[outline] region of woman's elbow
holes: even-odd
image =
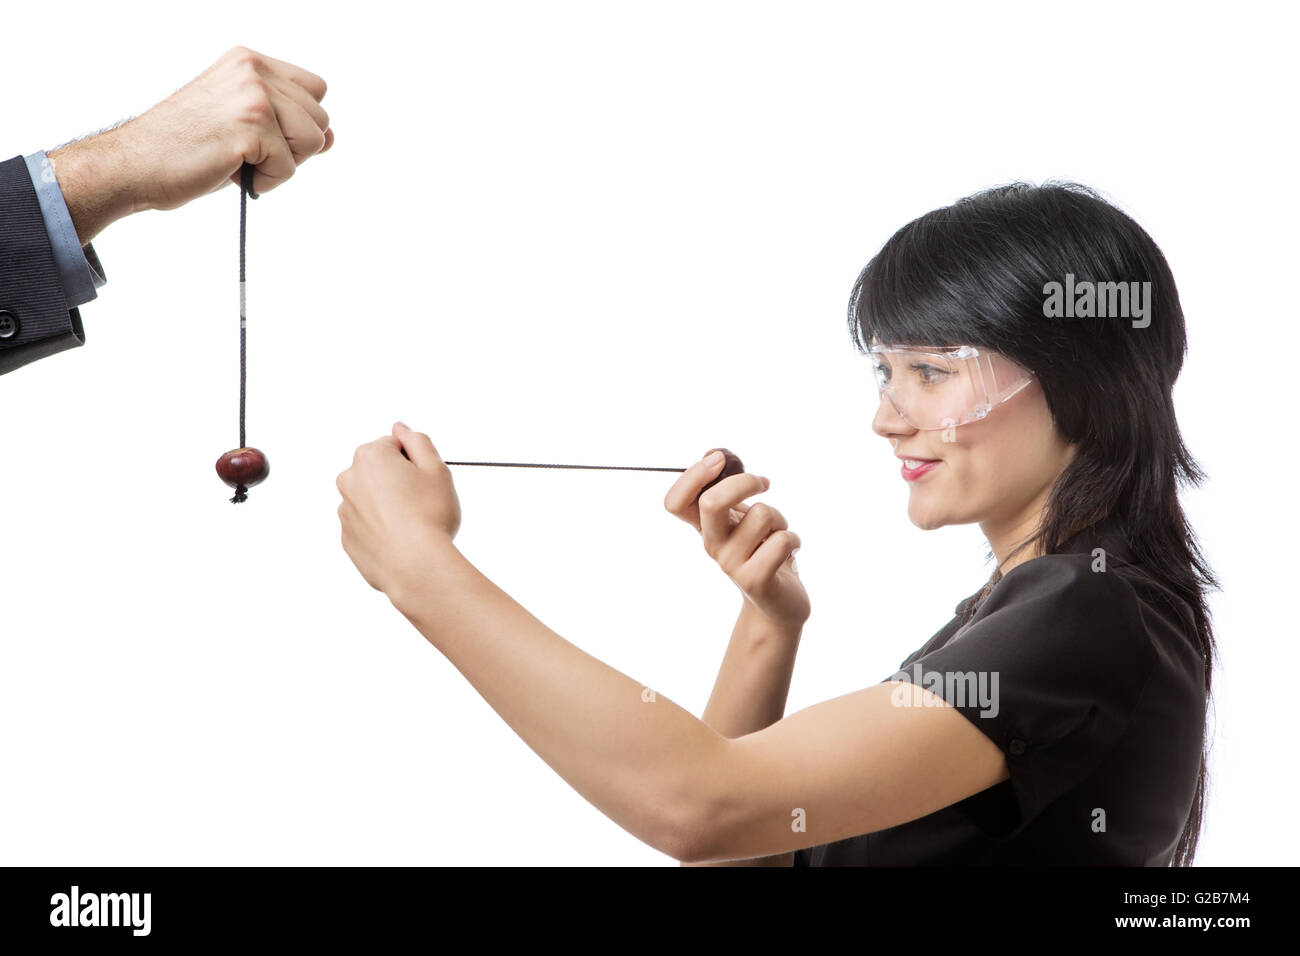
[[[712,863],[741,858],[735,854],[738,817],[734,801],[709,794],[696,793],[689,798],[675,801],[662,830],[660,851],[681,863]]]
[[[708,851],[708,837],[704,824],[705,814],[699,811],[692,800],[675,801],[661,815],[654,839],[650,841],[652,846],[669,857],[681,863],[705,862],[699,857]]]
[[[729,774],[728,751],[714,749],[705,757],[691,762],[673,782],[659,793],[656,849],[681,863],[705,863],[728,859],[727,853],[745,813],[737,798],[742,789],[731,785],[734,775]],[[716,742],[723,748],[730,747],[733,742],[720,739]]]

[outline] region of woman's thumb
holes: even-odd
[[[393,434],[398,440],[412,462],[422,468],[431,466],[442,461],[428,434],[413,430],[403,422],[397,421],[393,428]]]

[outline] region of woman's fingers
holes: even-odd
[[[709,465],[702,459],[686,469],[667,492],[664,503],[665,509],[682,520],[699,529],[698,511],[696,501],[703,486],[719,474],[723,467],[723,459]]]
[[[722,460],[710,466],[702,460],[687,468],[666,494],[664,504],[666,510],[697,528],[701,534],[706,550],[733,579],[749,563],[748,574],[760,583],[764,573],[771,575],[797,545],[788,543],[793,533],[788,531],[788,523],[780,511],[762,502],[751,504],[743,500],[768,489],[770,483],[765,477],[744,473],[728,476],[703,492],[704,487],[722,471]]]
[[[766,490],[767,478],[746,473],[729,476],[700,495],[698,507],[701,533],[706,551],[713,559],[718,560],[722,549],[731,537],[734,525],[731,513],[733,506],[741,502],[746,498]]]
[[[739,524],[719,550],[718,561],[729,575],[734,575],[755,553],[767,538],[775,532],[788,529],[788,523],[780,511],[761,501],[747,508]]]
[[[790,555],[801,546],[801,540],[797,533],[787,530],[781,530],[771,534],[758,548],[754,554],[738,573],[736,580],[739,587],[748,592],[755,591],[775,576],[782,564],[789,560],[793,571],[794,565]]]

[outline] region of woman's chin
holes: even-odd
[[[909,508],[908,515],[912,523],[921,530],[933,530],[942,527],[948,523],[945,517],[931,508],[917,507],[914,502]]]

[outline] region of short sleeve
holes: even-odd
[[[1127,728],[1156,662],[1138,595],[1130,583],[1113,570],[1093,571],[1087,554],[1057,554],[1036,558],[1012,569],[994,589],[971,621],[942,646],[921,655],[887,680],[906,679],[925,687],[952,705],[999,746],[1005,755],[1011,780],[955,805],[990,836],[1008,838],[1016,835],[1056,799],[1086,779],[1111,750]],[[995,799],[1009,792],[1014,807]]]

